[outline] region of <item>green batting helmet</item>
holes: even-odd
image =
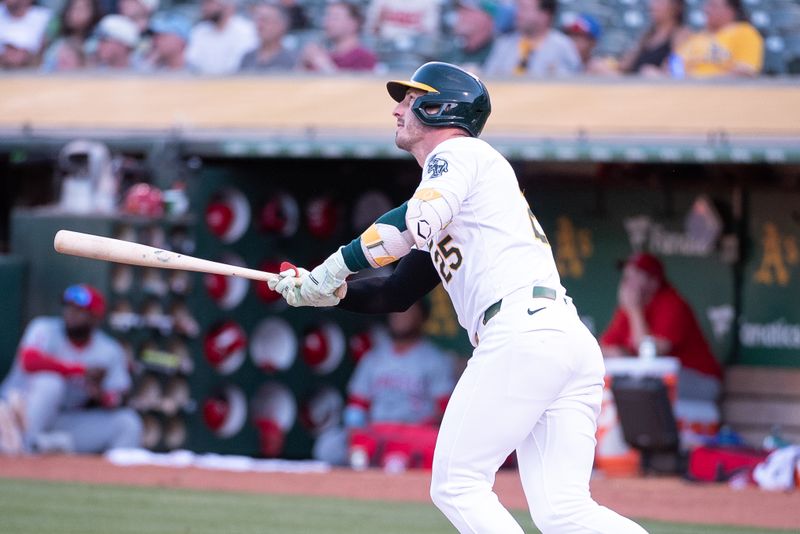
[[[427,92],[416,98],[411,109],[422,123],[431,126],[453,126],[462,128],[475,138],[479,136],[492,109],[488,92],[484,84],[474,75],[454,65],[441,62],[429,62],[418,68],[409,81],[392,80],[387,83],[387,89],[391,97],[399,103],[403,100],[409,87]],[[430,112],[430,108],[438,108],[435,112]]]

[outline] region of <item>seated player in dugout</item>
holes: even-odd
[[[105,314],[105,299],[97,289],[87,284],[77,284],[67,287],[62,296],[62,315],[37,317],[32,320],[23,334],[12,369],[0,387],[0,441],[6,454],[59,452],[100,453],[115,447],[140,447],[143,424],[135,411],[123,406],[123,400],[131,385],[126,356],[122,346],[99,328]]]
[[[420,299],[405,311],[389,314],[387,321],[389,337],[382,339],[360,360],[348,384],[348,402],[344,412],[344,425],[350,430],[348,456],[352,467],[361,468],[371,465],[379,465],[391,470],[412,467],[431,468],[438,426],[455,383],[454,359],[424,337],[423,328],[429,313],[429,305],[426,299]]]
[[[605,358],[638,354],[638,348],[647,335],[654,338],[657,354],[678,357],[682,369],[679,374],[677,396],[683,399],[716,400],[720,394],[722,367],[712,353],[694,314],[689,305],[668,280],[662,263],[656,256],[646,253],[636,253],[629,257],[622,266],[622,275],[618,290],[618,305],[607,328],[598,339]]]

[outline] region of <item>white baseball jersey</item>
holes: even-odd
[[[516,289],[537,285],[553,288],[561,297],[564,293],[549,243],[520,190],[516,176],[510,164],[490,145],[478,138],[460,137],[446,140],[437,146],[426,159],[417,192],[428,189],[449,192],[459,202],[453,220],[427,242],[434,264],[451,299],[460,323],[468,332],[474,344],[476,331],[486,309]]]

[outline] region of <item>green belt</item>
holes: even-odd
[[[557,293],[554,289],[542,286],[533,286],[532,293],[532,298],[546,298],[552,300],[556,300]],[[485,325],[500,311],[502,303],[502,298],[500,300],[488,307],[484,313],[483,318],[483,325]]]

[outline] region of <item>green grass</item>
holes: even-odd
[[[432,504],[373,502],[328,498],[281,496],[187,490],[0,479],[0,533],[19,534],[95,534],[247,534],[301,534],[310,533],[343,534],[450,534],[456,532]],[[653,534],[756,534],[789,532],[785,531],[719,526],[704,526],[644,521],[643,525]],[[537,533],[525,511],[514,514],[528,533]]]

